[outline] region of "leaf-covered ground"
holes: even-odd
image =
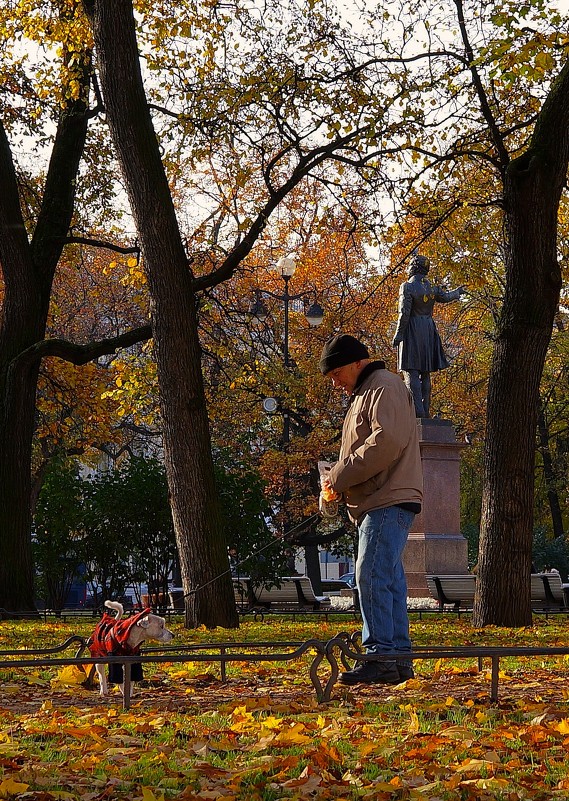
[[[477,673],[476,660],[416,662],[416,678],[396,687],[335,688],[331,703],[318,705],[308,672],[311,656],[292,662],[231,664],[226,684],[220,681],[219,665],[200,662],[145,666],[145,678],[127,713],[117,692],[107,699],[99,699],[97,689],[85,689],[77,669],[7,669],[0,671],[0,797],[49,801],[53,799],[143,799],[210,799],[276,801],[292,799],[464,801],[569,798],[569,662],[561,657],[502,660],[499,703],[489,702],[489,672]],[[433,615],[411,623],[415,645],[446,644],[567,645],[567,618],[542,619],[526,630],[473,629],[467,618]],[[172,622],[178,642],[328,639],[341,630],[358,628],[354,621],[288,620],[280,618],[244,623],[238,631],[189,631]],[[94,621],[40,622],[1,622],[0,649],[46,647],[63,642],[71,634],[89,635]]]

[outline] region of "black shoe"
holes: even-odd
[[[400,677],[400,681],[403,682],[414,678],[415,676],[413,668],[411,665],[398,663],[396,665]]]
[[[341,673],[339,679],[339,683],[347,685],[353,685],[361,683],[368,684],[382,683],[385,684],[397,684],[402,682],[395,662],[373,662],[363,662],[353,669],[349,671]]]

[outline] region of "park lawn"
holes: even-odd
[[[500,702],[489,702],[489,672],[477,673],[476,660],[417,661],[415,679],[397,687],[335,688],[330,704],[318,704],[308,673],[310,655],[295,662],[238,664],[230,667],[226,684],[220,681],[219,665],[202,663],[145,665],[145,679],[128,711],[123,710],[118,692],[106,700],[80,684],[80,674],[53,669],[12,669],[0,671],[0,799],[102,799],[208,799],[280,801],[286,799],[466,801],[569,798],[569,661],[561,656],[501,660]],[[520,630],[473,629],[467,617],[434,614],[411,620],[415,645],[566,645],[569,621],[564,615],[536,620],[534,627]],[[170,624],[179,642],[329,639],[340,631],[358,629],[354,620],[286,619],[279,617],[243,623],[239,630],[184,630],[179,622]],[[0,623],[0,650],[53,646],[73,634],[89,635],[94,621]]]

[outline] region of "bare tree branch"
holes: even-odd
[[[480,104],[481,111],[488,125],[491,137],[499,157],[500,161],[501,169],[505,170],[510,161],[510,157],[504,142],[503,138],[489,104],[487,95],[485,91],[478,71],[474,64],[474,55],[470,41],[467,33],[462,0],[455,0],[457,11],[459,26],[467,57],[474,87],[476,91]]]
[[[9,368],[10,372],[28,365],[48,356],[56,357],[79,366],[94,360],[101,356],[115,353],[118,349],[129,347],[140,342],[146,341],[152,337],[152,328],[150,324],[126,332],[118,336],[83,345],[76,344],[62,339],[45,339],[27,348],[11,361]]]
[[[125,254],[134,253],[138,255],[140,254],[140,248],[138,244],[128,247],[121,246],[102,240],[94,239],[89,237],[75,236],[69,236],[62,240],[64,244],[80,244],[110,250],[114,252]]]
[[[196,292],[216,285],[230,278],[236,268],[251,250],[267,223],[271,214],[285,197],[318,165],[334,156],[335,151],[347,146],[356,136],[365,132],[360,130],[338,138],[329,144],[312,150],[300,158],[299,162],[286,182],[277,190],[273,192],[253,222],[247,233],[233,249],[221,265],[215,270],[209,274],[195,279],[193,283]]]

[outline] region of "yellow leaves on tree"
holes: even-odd
[[[156,414],[155,372],[153,362],[147,358],[141,358],[132,350],[118,357],[109,357],[80,366],[54,358],[46,359],[42,362],[37,401],[39,415],[37,434],[42,453],[37,452],[36,461],[61,448],[81,454],[84,461],[97,461],[100,455],[92,452],[92,445],[102,443],[119,445],[124,441],[125,431],[120,425],[122,419],[136,411],[136,423],[152,425]],[[48,323],[50,336],[57,337],[63,332],[66,340],[79,344],[88,343],[116,335],[126,328],[144,324],[148,315],[148,300],[145,289],[145,278],[137,258],[133,256],[110,261],[102,254],[91,255],[75,254],[69,249],[56,278]]]
[[[47,107],[54,102],[63,105],[69,100],[78,99],[82,90],[78,74],[89,67],[89,52],[92,47],[92,36],[86,19],[82,12],[82,4],[76,0],[67,0],[56,8],[50,3],[39,4],[30,0],[24,0],[16,4],[2,4],[0,11],[0,31],[3,43],[10,43],[3,53],[5,59],[11,58],[15,62],[22,58],[22,45],[28,66],[25,79],[22,83],[22,94],[27,100],[35,98],[38,103],[25,111],[33,118],[40,118],[45,114]],[[38,46],[47,57],[39,66],[35,65]]]

